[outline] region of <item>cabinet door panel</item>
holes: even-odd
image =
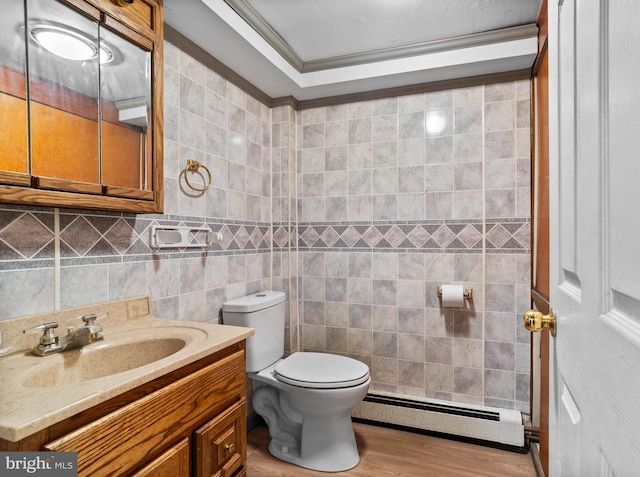
[[[196,476],[201,477],[229,477],[244,465],[246,458],[246,401],[244,400],[217,416],[195,432],[196,454]]]
[[[190,473],[190,452],[189,439],[185,438],[169,449],[142,469],[131,476],[133,477],[189,477]]]

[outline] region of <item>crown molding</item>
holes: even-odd
[[[223,0],[231,8],[292,66],[300,73],[307,73],[354,66],[455,50],[459,49],[470,48],[504,42],[537,37],[538,29],[535,23],[477,33],[444,39],[418,43],[409,45],[307,61],[301,59],[286,42],[256,10],[245,0]]]

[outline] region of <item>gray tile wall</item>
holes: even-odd
[[[299,230],[302,348],[351,355],[371,365],[374,390],[529,411],[529,336],[518,323],[529,302],[529,131],[529,85],[522,81],[353,103],[302,111],[298,126]],[[461,309],[442,309],[436,291],[438,284],[459,283],[474,288],[474,298]]]
[[[528,308],[529,268],[529,89],[526,81],[368,101],[296,112],[288,106],[269,109],[172,45],[165,42],[165,212],[161,215],[136,215],[0,205],[0,320],[53,310],[58,296],[61,309],[149,293],[156,316],[185,320],[217,321],[222,301],[266,288],[288,291],[287,348],[326,351],[355,356],[372,366],[373,390],[528,410],[529,336],[518,323],[521,312]],[[150,227],[153,223],[209,227],[223,232],[224,240],[207,251],[195,249],[154,252],[148,247]],[[474,287],[474,299],[463,309],[440,309],[435,289],[441,283],[458,283]],[[213,174],[212,188],[200,195],[188,191],[182,174],[188,158],[207,164]]]
[[[141,295],[151,295],[154,315],[173,319],[218,322],[222,301],[266,288],[272,288],[271,223],[271,113],[268,108],[171,44],[165,41],[165,113],[164,169],[165,210],[163,215],[143,215],[90,212],[79,210],[16,207],[0,204],[0,320],[55,310],[57,292],[61,309]],[[204,225],[223,233],[223,240],[209,249],[163,249],[155,254],[149,247],[149,227],[154,224],[200,227]],[[212,187],[204,193],[196,193],[187,187],[184,176],[187,158],[199,161],[211,169]],[[59,242],[59,267],[55,263],[55,240]],[[189,182],[201,185],[202,178],[195,176]],[[59,233],[55,232],[56,215],[59,221]]]
[[[298,297],[299,268],[298,264],[297,237],[298,231],[297,192],[297,169],[295,136],[296,132],[297,112],[289,106],[274,108],[272,112],[272,187],[273,207],[272,218],[273,228],[277,231],[273,238],[273,281],[280,289],[288,293],[288,303],[286,319],[285,352],[291,352],[300,350],[300,327]]]

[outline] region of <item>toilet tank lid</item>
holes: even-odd
[[[284,292],[276,291],[262,291],[251,295],[245,296],[224,302],[222,306],[222,311],[226,312],[247,313],[271,307],[284,302],[286,296]]]

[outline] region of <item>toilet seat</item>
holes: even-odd
[[[309,352],[297,352],[279,362],[274,369],[276,378],[285,383],[301,387],[321,389],[338,388],[345,388],[359,385],[369,380],[369,369],[367,365],[354,359],[339,355]]]

